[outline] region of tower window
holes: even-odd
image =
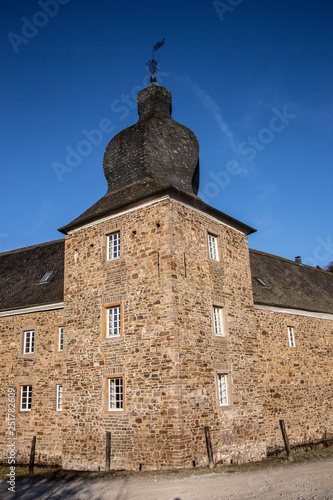
[[[56,407],[57,411],[62,411],[62,405],[63,399],[62,395],[63,393],[62,389],[62,385],[57,385],[56,403]]]
[[[214,331],[215,335],[222,336],[224,335],[223,326],[223,316],[222,318],[223,311],[221,307],[214,306],[213,309],[214,329]]]
[[[108,260],[112,260],[120,257],[120,231],[117,231],[107,236],[107,258]]]
[[[109,410],[123,410],[124,403],[123,392],[123,378],[121,377],[113,377],[115,378],[111,378],[108,380],[109,386],[109,392],[108,390],[109,398]]]
[[[23,354],[33,354],[34,352],[35,334],[34,330],[30,330],[28,331],[24,331],[23,346]]]
[[[107,311],[107,325],[106,336],[109,337],[120,336],[121,330],[121,309],[120,305],[116,305],[118,306],[108,308]]]
[[[228,399],[228,375],[226,374],[218,374],[218,390],[219,402],[220,406],[227,406],[229,402]]]
[[[64,332],[64,328],[63,327],[59,327],[58,332],[58,351],[63,351]]]
[[[210,259],[218,261],[218,252],[217,241],[217,237],[211,234],[208,234],[208,243],[209,255]]]

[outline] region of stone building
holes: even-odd
[[[214,462],[242,462],[262,459],[268,452],[283,446],[278,420],[285,420],[291,444],[302,444],[332,438],[333,363],[332,358],[333,274],[281,258],[248,249],[247,236],[253,232],[252,228],[204,203],[197,195],[199,184],[199,145],[194,133],[171,118],[171,93],[153,82],[138,94],[139,122],[115,136],[106,148],[103,164],[108,187],[106,195],[83,214],[60,230],[65,239],[0,254],[1,408],[1,459],[5,461],[8,438],[8,387],[16,393],[16,461],[27,462],[32,436],[37,436],[36,456],[40,463],[60,463],[66,469],[105,470],[106,432],[111,432],[111,467],[133,470],[190,467],[208,463],[204,428],[209,426]]]

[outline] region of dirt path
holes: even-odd
[[[71,499],[78,500],[230,500],[246,500],[250,499],[265,500],[285,499],[290,500],[333,500],[333,458],[324,460],[302,463],[292,463],[249,470],[230,472],[215,472],[207,474],[176,474],[141,476],[136,476],[114,479],[76,479],[72,480],[60,479],[56,480],[42,479],[18,479],[16,485],[16,494],[7,491],[7,486],[4,480],[0,481],[0,500],[16,499],[25,500],[44,500],[48,499],[57,500]]]

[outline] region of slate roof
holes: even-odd
[[[172,198],[182,201],[197,209],[210,215],[248,235],[256,231],[255,229],[214,208],[207,204],[195,195],[184,192],[173,186],[154,179],[144,179],[115,192],[107,192],[100,200],[78,217],[65,226],[58,230],[67,235],[69,231],[87,223],[95,221],[103,217],[111,215],[123,208],[131,208],[143,200],[147,202],[162,196],[168,195]]]
[[[328,313],[333,314],[333,274],[325,271],[301,264],[279,257],[254,250],[250,250],[250,263],[252,275],[252,281],[255,304],[302,310],[323,313]],[[261,279],[269,286],[264,286],[258,282],[257,278]]]
[[[199,143],[194,133],[188,128],[172,119],[171,114],[172,95],[169,90],[153,82],[139,92],[137,98],[139,119],[137,123],[123,130],[111,139],[105,150],[103,161],[104,174],[108,184],[108,190],[104,197],[70,223],[58,230],[66,235],[70,230],[108,215],[120,208],[125,206],[130,207],[144,199],[148,200],[167,194],[195,206],[207,213],[211,213],[222,221],[236,228],[247,235],[253,233],[254,229],[210,207],[197,197],[199,186]]]
[[[139,182],[136,182],[131,185],[122,188],[114,192],[109,191],[99,200],[82,214],[67,225],[59,229],[59,231],[65,234],[71,229],[85,223],[95,220],[100,217],[107,215],[112,211],[140,200],[160,192],[168,186],[162,182],[150,179],[143,179]]]
[[[109,192],[113,192],[147,178],[156,180],[176,187],[180,190],[189,193],[197,194],[199,186],[199,143],[194,133],[188,128],[174,120],[171,116],[171,108],[172,96],[169,90],[154,83],[138,92],[137,98],[139,119],[137,123],[123,130],[111,139],[105,150],[103,161],[103,169],[108,185]]]
[[[3,253],[0,254],[0,311],[13,310],[33,306],[57,303],[63,301],[64,277],[64,239],[50,242]],[[48,283],[43,284],[39,284],[40,280],[49,271],[54,271]]]

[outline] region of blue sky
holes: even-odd
[[[119,131],[137,121],[136,94],[147,82],[146,64],[155,43],[165,37],[167,43],[156,53],[160,69],[157,81],[173,93],[173,118],[192,129],[199,139],[201,176],[199,196],[216,208],[256,228],[258,232],[248,238],[250,247],[291,259],[300,254],[306,264],[324,266],[333,259],[332,200],[333,168],[333,101],[332,88],[333,6],[328,0],[321,3],[255,0],[140,2],[121,2],[77,0],[22,1],[2,0],[0,22],[2,136],[0,152],[1,179],[0,190],[0,252],[56,239],[63,236],[56,230],[75,218],[104,195],[107,187],[102,168],[103,151],[111,138]],[[100,130],[91,137],[92,129]],[[66,157],[73,150],[77,155]]]

